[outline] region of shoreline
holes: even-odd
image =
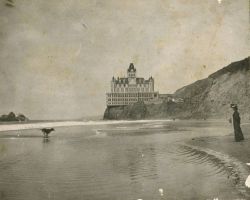
[[[209,136],[195,137],[186,142],[188,144],[204,148],[206,148],[231,156],[238,159],[239,160],[244,163],[250,163],[250,124],[246,123],[241,125],[242,130],[245,138],[245,140],[240,142],[236,142],[234,141],[234,137],[233,128],[228,131],[230,131],[227,135]]]
[[[214,173],[224,173],[226,180],[236,191],[240,195],[240,199],[246,199],[250,198],[250,175],[250,166],[247,165],[250,163],[250,124],[246,123],[242,124],[242,129],[245,139],[243,142],[234,142],[233,128],[224,121],[214,121],[210,124],[211,121],[195,120],[182,120],[178,121],[166,120],[149,120],[127,121],[112,121],[68,121],[24,123],[6,124],[0,124],[0,135],[2,131],[13,131],[33,129],[40,129],[46,127],[94,126],[98,125],[115,124],[133,124],[137,123],[170,121],[166,124],[175,124],[175,126],[180,126],[180,129],[176,131],[182,131],[181,126],[186,127],[185,133],[189,137],[184,137],[177,142],[180,146],[180,150],[195,163],[206,163],[215,167]],[[149,123],[150,127],[154,124]],[[249,180],[249,186],[247,183]],[[203,135],[203,131],[205,131]]]
[[[139,123],[152,122],[169,121],[173,121],[171,120],[166,119],[163,119],[159,120],[137,120],[133,121],[127,120],[111,120],[105,121],[107,120],[99,121],[67,121],[47,122],[43,122],[23,123],[13,123],[7,124],[9,123],[0,124],[0,132],[9,131],[15,131],[32,129],[51,128],[61,127],[80,126],[84,126],[89,125],[87,126],[96,125],[101,125],[116,124],[120,124]]]
[[[245,139],[244,141],[239,142],[235,142],[234,139],[233,129],[230,130],[230,134],[228,135],[209,136],[195,137],[186,141],[185,144],[186,146],[191,148],[193,151],[204,152],[208,155],[213,159],[216,160],[216,164],[221,165],[225,171],[228,175],[228,179],[230,179],[239,191],[241,193],[248,198],[250,197],[250,163],[250,131],[250,125],[247,123],[242,124],[242,129]]]
[[[36,129],[46,128],[53,127],[60,127],[73,126],[77,126],[81,125],[81,122],[73,121],[66,121],[64,122],[40,122],[26,123],[22,123],[4,124],[0,124],[0,132],[9,131],[17,131],[21,130]]]

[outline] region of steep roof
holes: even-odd
[[[136,72],[136,68],[135,68],[133,63],[130,63],[128,70],[128,72],[132,72],[130,71],[135,72]]]

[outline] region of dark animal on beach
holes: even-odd
[[[240,125],[241,121],[241,119],[239,114],[237,105],[233,104],[232,103],[231,108],[233,108],[234,111],[233,116],[233,124],[235,137],[235,141],[238,142],[245,139],[244,138]]]
[[[49,133],[50,135],[50,132],[55,131],[54,128],[44,128],[40,130],[43,132],[44,136],[46,136],[47,137]]]

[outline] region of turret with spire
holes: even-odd
[[[127,71],[128,80],[129,84],[136,84],[136,68],[135,68],[133,63],[130,63],[129,67]]]

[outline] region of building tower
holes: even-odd
[[[130,63],[129,67],[127,71],[127,75],[129,84],[136,84],[136,68],[135,68],[133,63]]]
[[[153,92],[154,90],[154,80],[152,76],[149,78],[149,92]]]
[[[113,75],[111,82],[111,92],[115,92],[115,79]]]

